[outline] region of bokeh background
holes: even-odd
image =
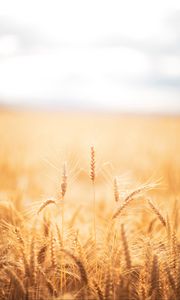
[[[175,0],[156,0],[146,1],[142,0],[110,1],[101,1],[97,0],[85,1],[33,0],[29,1],[19,0],[8,0],[0,2],[0,101],[1,107],[7,106],[21,108],[63,110],[123,112],[171,114],[180,114],[180,2]]]

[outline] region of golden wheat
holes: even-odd
[[[180,163],[178,154],[180,150],[180,119],[168,118],[114,117],[94,117],[93,121],[88,116],[80,118],[61,116],[60,120],[54,116],[26,114],[1,112],[0,125],[1,148],[0,155],[0,300],[59,300],[63,299],[86,300],[98,299],[119,300],[176,300],[180,299],[180,259],[179,203],[179,195]],[[106,165],[108,176],[104,177],[97,167],[103,161],[112,160],[112,164]],[[95,135],[99,137],[90,148],[90,159],[88,159],[88,148],[84,153],[84,141],[92,140]],[[71,152],[64,155],[55,150],[64,147],[67,142]],[[43,168],[39,158],[47,155],[50,166]],[[73,182],[71,176],[75,164],[80,167]],[[162,178],[161,189],[157,189],[157,182],[154,178]],[[59,179],[59,171],[62,165],[62,174]],[[155,203],[162,205],[162,212]],[[14,123],[14,133],[11,125],[12,119]],[[58,180],[58,196],[56,192],[57,186]],[[84,169],[88,162],[89,168]],[[40,203],[42,196],[45,201]],[[55,195],[52,199],[49,195]],[[53,136],[55,141],[53,146]]]

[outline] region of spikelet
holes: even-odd
[[[91,151],[90,167],[90,178],[93,183],[94,183],[95,179],[96,172],[95,171],[95,149],[93,145],[92,145],[90,149]]]

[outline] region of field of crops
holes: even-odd
[[[0,300],[40,300],[57,299],[142,300],[180,300],[180,236],[179,223],[180,179],[180,118],[170,117],[128,115],[54,112],[11,111],[1,110],[0,116]]]

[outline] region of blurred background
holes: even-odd
[[[139,0],[114,1],[54,0],[8,0],[0,2],[0,107],[7,107],[65,110],[146,113],[175,114],[180,114],[180,1],[172,0],[153,0],[149,1]]]

